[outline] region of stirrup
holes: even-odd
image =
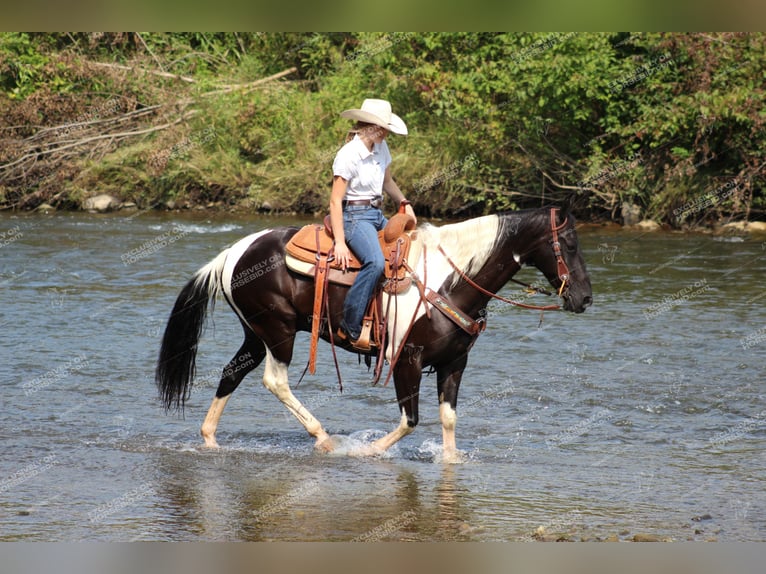
[[[361,334],[356,341],[351,340],[350,343],[355,348],[362,351],[370,351],[372,346],[370,338],[373,321],[371,317],[367,316],[363,318]]]
[[[359,351],[366,352],[370,351],[374,345],[370,345],[369,334],[369,330],[368,328],[365,339],[365,330],[363,325],[363,330],[358,339],[352,339],[348,333],[340,327],[336,330],[336,337],[342,341],[347,342],[355,349]]]

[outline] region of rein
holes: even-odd
[[[453,262],[440,245],[439,245],[438,249],[450,264],[460,276],[463,279],[471,286],[482,294],[509,304],[522,308],[534,310],[539,310],[543,311],[548,310],[555,310],[561,307],[557,305],[539,306],[526,304],[503,297],[492,292],[480,286],[471,279]]]
[[[392,342],[392,348],[396,350],[390,362],[388,374],[384,382],[385,387],[388,383],[416,321],[418,309],[425,303],[425,313],[430,318],[429,303],[470,335],[477,336],[486,328],[486,319],[474,320],[452,304],[448,297],[439,295],[426,287],[427,259],[427,250],[424,244],[423,249],[424,271],[424,282],[419,279],[416,272],[403,260],[402,264],[409,273],[418,289],[420,296],[412,318],[398,347]],[[521,308],[541,311],[540,325],[542,324],[542,311],[561,309],[560,305],[537,306],[523,303],[500,296],[480,286],[458,267],[445,251],[442,246],[438,244],[438,250],[463,280],[479,292],[489,297]],[[560,297],[569,279],[569,270],[563,258],[557,233],[566,226],[567,219],[560,225],[556,226],[556,212],[558,208],[551,208],[550,215],[553,251],[557,261],[557,273],[561,283],[558,293]],[[327,293],[325,289],[322,310],[327,309],[327,320],[330,333],[330,341],[340,386],[340,370],[335,352],[332,328],[330,324],[329,303]],[[382,357],[385,346],[383,336],[381,336],[381,346],[375,371],[374,383],[378,382],[381,376]],[[535,287],[511,278],[515,282],[536,292],[548,295],[553,295],[544,289]],[[396,331],[396,319],[398,315],[398,309],[394,311],[394,334]],[[389,298],[384,320],[387,321],[391,298]],[[309,367],[308,364],[301,377],[301,381]],[[382,332],[387,329],[383,325]],[[325,285],[328,278],[324,277]]]
[[[463,272],[452,260],[439,244],[438,249],[461,278],[474,288],[484,295],[521,308],[541,311],[561,309],[561,305],[556,305],[538,306],[521,303],[498,295],[480,286]],[[569,270],[563,258],[558,237],[558,232],[566,226],[567,219],[559,226],[556,225],[556,212],[558,208],[551,208],[550,214],[551,228],[553,240],[553,248],[557,261],[557,274],[562,283],[557,295],[561,296],[564,290],[566,284],[569,279]],[[515,282],[535,290],[537,292],[550,295],[550,293],[542,289],[533,287],[527,284],[514,280]]]
[[[524,282],[511,277],[510,281],[511,281],[526,288],[530,293],[536,293],[552,297],[553,293],[541,287],[537,287],[529,283]]]

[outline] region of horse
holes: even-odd
[[[398,358],[391,367],[401,419],[395,429],[372,443],[364,454],[383,453],[417,427],[421,379],[424,369],[435,371],[443,442],[442,456],[445,461],[459,457],[455,439],[458,393],[470,350],[483,328],[489,300],[524,266],[535,266],[558,292],[564,310],[581,314],[592,302],[591,283],[578,242],[570,204],[561,207],[548,207],[505,212],[438,226],[423,224],[418,229],[425,245],[412,273],[428,291],[449,303],[449,311],[471,324],[469,329],[421,298],[415,286],[394,297],[397,320],[388,322],[386,359]],[[155,374],[159,394],[166,411],[183,410],[194,380],[197,348],[208,313],[220,294],[238,317],[244,332],[244,342],[223,370],[217,390],[200,429],[206,447],[217,448],[216,430],[227,401],[246,375],[265,361],[263,383],[315,439],[315,449],[330,453],[336,446],[322,425],[294,395],[288,383],[288,368],[293,358],[294,339],[299,331],[311,331],[314,279],[296,273],[285,265],[285,245],[299,229],[292,227],[275,227],[246,236],[220,253],[193,275],[178,295],[164,331]],[[347,286],[328,284],[328,315],[320,330],[321,339],[332,341],[332,325],[339,325]],[[348,351],[360,353],[346,341],[333,340],[334,344]]]

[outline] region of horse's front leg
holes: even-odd
[[[372,446],[375,452],[385,452],[398,441],[412,432],[418,423],[419,388],[422,374],[421,351],[419,347],[406,346],[394,369],[394,379],[398,405],[401,413],[400,421],[396,429],[374,442]]]
[[[456,462],[459,458],[455,438],[455,430],[457,419],[457,399],[460,382],[467,362],[467,354],[463,354],[458,358],[446,365],[437,367],[437,388],[440,408],[439,409],[443,433],[443,462]]]

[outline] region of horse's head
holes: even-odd
[[[547,223],[546,241],[540,241],[527,259],[527,263],[533,265],[543,273],[562,298],[564,309],[579,314],[592,304],[592,292],[590,279],[581,253],[575,228],[574,218],[569,212],[569,205],[561,209],[554,208],[547,211]]]

